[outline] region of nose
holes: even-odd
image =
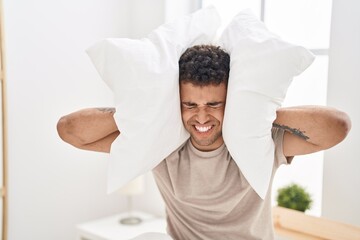
[[[200,123],[200,124],[204,124],[209,121],[210,118],[208,113],[206,109],[206,107],[200,107],[198,110],[197,114],[196,115],[196,121]]]

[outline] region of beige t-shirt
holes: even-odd
[[[213,151],[203,152],[196,149],[189,140],[152,170],[159,189],[166,205],[167,221],[167,231],[174,240],[185,240],[210,239],[214,240],[237,239],[255,239],[270,240],[274,238],[271,210],[271,186],[263,201],[251,187],[230,155],[225,145]],[[274,164],[270,186],[276,171],[281,164],[286,164],[287,160],[283,154],[282,143],[284,131],[273,127],[272,134],[275,144],[275,153]]]

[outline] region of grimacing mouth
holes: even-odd
[[[213,129],[214,125],[201,126],[197,125],[193,125],[196,131],[201,133],[205,133],[211,131],[209,130]]]

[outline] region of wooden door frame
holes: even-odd
[[[7,221],[8,217],[8,199],[7,188],[8,184],[7,179],[8,179],[7,172],[8,161],[7,134],[7,112],[6,105],[7,107],[6,96],[6,77],[5,58],[4,25],[3,2],[4,1],[0,0],[0,71],[1,91],[2,105],[1,103],[2,119],[2,137],[2,153],[3,175],[3,186],[1,186],[1,192],[0,194],[3,199],[3,203],[2,230],[2,240],[7,240],[7,230],[8,225]]]

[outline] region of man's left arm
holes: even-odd
[[[327,149],[341,142],[347,135],[351,127],[351,122],[349,116],[343,112],[333,108],[320,106],[298,106],[294,107],[281,108],[277,110],[277,117],[273,124],[274,127],[281,128],[285,130],[283,142],[283,152],[285,156],[290,156],[303,155]]]

